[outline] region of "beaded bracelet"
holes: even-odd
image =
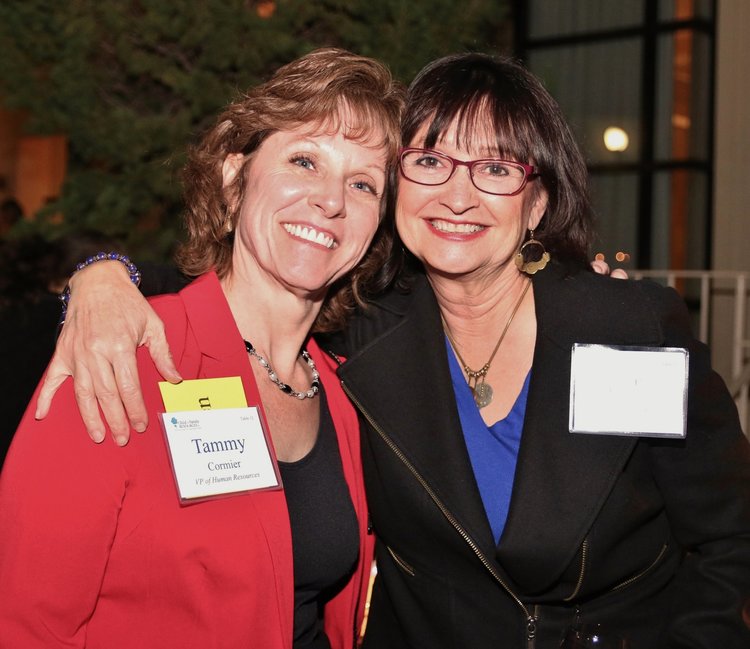
[[[141,273],[128,256],[114,252],[99,252],[87,258],[84,262],[77,263],[74,273],[90,265],[99,261],[109,260],[118,261],[125,265],[129,275],[130,281],[138,287],[141,281]],[[62,306],[62,311],[58,327],[64,324],[71,293],[69,283],[59,296]]]

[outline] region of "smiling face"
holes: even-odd
[[[440,186],[424,186],[400,177],[396,213],[398,232],[404,244],[425,266],[429,274],[465,278],[481,278],[506,271],[517,272],[512,262],[524,239],[527,230],[536,228],[546,208],[547,196],[539,183],[529,181],[522,191],[512,196],[499,196],[480,191],[472,183],[467,166],[457,166],[450,180]],[[459,130],[455,121],[431,149],[463,161],[498,157],[496,140],[489,127],[475,130],[470,142],[457,140]],[[425,123],[406,146],[423,148],[427,130]],[[533,161],[522,160],[517,162],[533,164]]]
[[[386,150],[381,144],[381,134],[376,133],[366,141],[348,139],[342,130],[312,129],[308,126],[277,132],[269,136],[253,154],[248,166],[241,154],[229,154],[223,165],[223,186],[228,187],[239,173],[247,174],[243,202],[238,208],[231,274],[278,285],[301,296],[321,297],[332,283],[353,268],[366,252],[378,226],[381,200],[385,185]]]

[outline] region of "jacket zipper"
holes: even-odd
[[[527,649],[534,649],[536,645],[536,637],[537,625],[539,618],[539,605],[535,604],[533,608],[533,613],[527,617],[526,623],[527,627],[526,643]]]
[[[581,550],[582,557],[581,562],[581,568],[577,582],[572,593],[567,597],[563,598],[563,601],[568,602],[574,599],[578,594],[582,586],[585,574],[589,540],[587,536],[583,542]]]
[[[404,560],[394,551],[388,545],[384,544],[389,553],[396,563],[408,574],[413,577],[416,575],[415,570]]]
[[[622,589],[634,583],[646,575],[660,562],[667,550],[669,543],[665,543],[654,561],[650,565],[640,572],[610,589],[610,592],[614,592]]]
[[[535,645],[538,606],[534,606],[534,612],[530,613],[528,609],[523,603],[507,585],[471,537],[463,528],[421,475],[403,454],[396,444],[392,440],[373,419],[356,398],[351,393],[345,383],[341,381],[342,388],[377,433],[422,487],[438,508],[446,519],[462,538],[497,582],[516,603],[523,613],[526,619],[526,629],[527,649],[534,649]]]

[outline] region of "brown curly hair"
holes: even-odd
[[[335,48],[326,48],[314,51],[282,67],[267,81],[253,88],[228,106],[198,144],[190,150],[183,174],[187,239],[178,250],[177,261],[185,275],[196,276],[213,269],[222,278],[231,270],[233,234],[228,233],[228,225],[234,230],[246,190],[246,169],[258,148],[273,133],[309,124],[333,129],[346,128],[348,138],[367,139],[374,132],[381,134],[380,145],[387,149],[389,168],[395,164],[400,143],[400,120],[404,99],[404,90],[392,77],[387,67],[375,60]],[[331,287],[314,326],[315,331],[333,331],[341,328],[356,305],[363,305],[367,295],[379,289],[393,275],[391,250],[394,241],[390,189],[386,187],[386,193],[381,202],[381,220],[372,244],[364,258],[357,267]],[[222,187],[222,165],[227,156],[237,152],[245,156],[242,170],[228,187]],[[343,112],[347,117],[346,125],[340,124]]]

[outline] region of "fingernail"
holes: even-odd
[[[93,441],[97,443],[101,443],[104,439],[104,432],[102,431],[93,431],[91,434]]]
[[[134,424],[133,422],[133,427],[136,432],[141,433],[145,431],[146,429],[146,425],[142,422],[135,422]]]
[[[117,435],[119,436],[115,436],[115,441],[118,446],[124,446],[128,443],[128,439],[126,436],[122,435]]]

